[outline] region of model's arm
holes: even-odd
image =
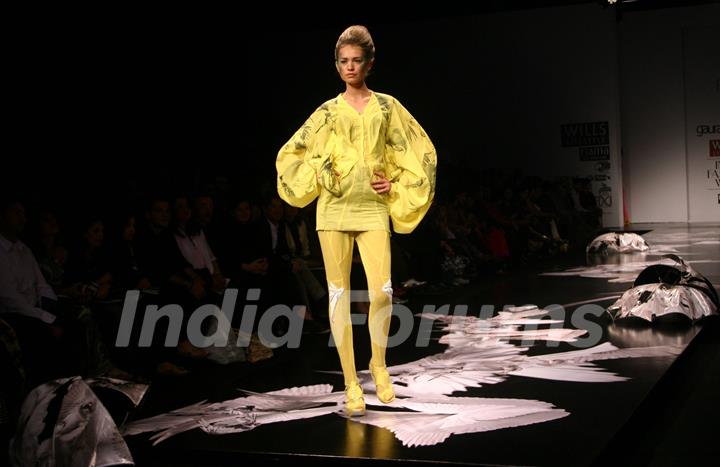
[[[328,135],[326,118],[327,112],[321,108],[312,114],[305,123],[280,150],[276,159],[278,195],[291,206],[304,207],[314,200],[319,195],[318,172],[325,158],[325,148]]]
[[[386,138],[386,163],[389,170],[387,177],[391,184],[391,189],[387,199],[394,230],[399,233],[410,233],[420,222],[427,212],[434,197],[437,159],[435,149],[430,139],[420,125],[398,101],[393,100]]]

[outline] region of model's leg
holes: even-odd
[[[376,385],[378,398],[385,403],[391,402],[395,397],[385,365],[385,356],[392,310],[391,257],[389,232],[383,231],[367,231],[359,234],[356,238],[367,278],[370,301],[370,309],[368,318],[371,341],[372,356],[369,367]]]
[[[361,415],[364,411],[364,401],[362,397],[362,391],[359,386],[355,366],[353,344],[352,326],[350,314],[350,274],[354,241],[352,233],[333,231],[318,231],[327,279],[329,295],[329,319],[332,333],[339,356],[343,372],[346,394],[346,409],[349,415]]]

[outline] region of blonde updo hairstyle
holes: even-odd
[[[349,27],[339,36],[335,49],[335,61],[338,61],[339,50],[344,46],[349,45],[359,46],[363,50],[363,54],[366,61],[366,66],[374,60],[375,56],[375,47],[371,36],[367,28],[361,25],[354,25]]]

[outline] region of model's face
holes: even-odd
[[[336,66],[342,80],[348,84],[362,84],[365,80],[367,74],[372,67],[373,61],[365,58],[362,48],[355,45],[344,45],[339,50]]]

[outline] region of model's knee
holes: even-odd
[[[369,291],[370,298],[372,302],[387,303],[391,303],[393,294],[391,280],[388,280],[387,282],[378,287],[371,288]]]
[[[386,283],[382,285],[382,291],[391,301],[393,294],[392,284],[390,279],[388,279]]]
[[[330,282],[328,283],[329,301],[329,307],[330,321],[334,323],[335,314],[339,304],[340,300],[344,297],[346,290],[344,287],[339,287],[335,284]]]

